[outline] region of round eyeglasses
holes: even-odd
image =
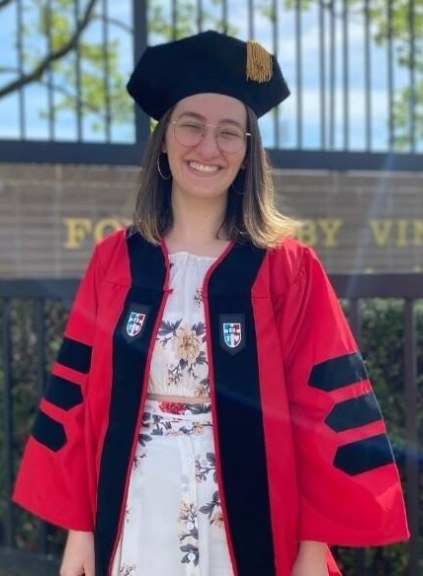
[[[230,124],[214,125],[190,119],[182,119],[169,122],[173,127],[176,140],[183,146],[188,147],[194,147],[198,145],[206,135],[207,128],[213,128],[216,142],[221,151],[229,153],[235,153],[241,150],[246,141],[247,137],[251,137],[251,133],[245,132],[240,128],[235,125]]]

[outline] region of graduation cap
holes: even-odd
[[[147,48],[141,57],[129,79],[127,87],[129,93],[142,110],[158,121],[167,110],[184,98],[199,93],[218,93],[234,97],[250,107],[259,118],[289,96],[290,92],[275,57],[267,52],[259,43],[251,41],[246,42],[214,31],[206,31],[193,36]]]

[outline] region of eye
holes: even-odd
[[[183,130],[188,132],[195,133],[195,134],[202,133],[203,129],[203,128],[202,124],[191,120],[183,120],[178,123],[179,127]]]
[[[219,130],[219,136],[225,139],[243,139],[244,135],[241,131],[231,127],[224,127]]]

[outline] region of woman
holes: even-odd
[[[385,427],[360,355],[329,282],[314,252],[292,238],[295,224],[275,211],[272,186],[256,120],[290,94],[277,63],[262,47],[213,32],[208,32],[146,50],[127,85],[130,93],[143,110],[158,121],[147,150],[134,227],[108,237],[95,250],[75,300],[57,362],[25,452],[14,496],[15,501],[38,515],[70,530],[60,575],[192,576],[323,576],[339,574],[326,545],[366,546],[388,543],[408,538],[401,488]]]

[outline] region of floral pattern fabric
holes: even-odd
[[[121,536],[113,565],[112,576],[233,576],[217,482],[212,424],[203,302],[201,292],[205,274],[214,259],[185,253],[171,255],[170,283],[171,289],[159,328],[150,366],[149,392],[162,395],[186,397],[188,402],[161,402],[147,399],[132,469]],[[189,403],[189,397],[202,399],[201,403]]]
[[[209,398],[209,387],[203,300],[201,294],[204,277],[214,258],[196,256],[185,252],[181,252],[171,255],[170,284],[172,291],[168,298],[157,336],[151,362],[149,388],[150,392],[163,395],[174,395],[186,397]]]
[[[147,400],[132,470],[123,529],[111,576],[163,576],[168,573],[174,576],[234,576],[229,555],[217,482],[210,403],[198,404],[188,404]]]

